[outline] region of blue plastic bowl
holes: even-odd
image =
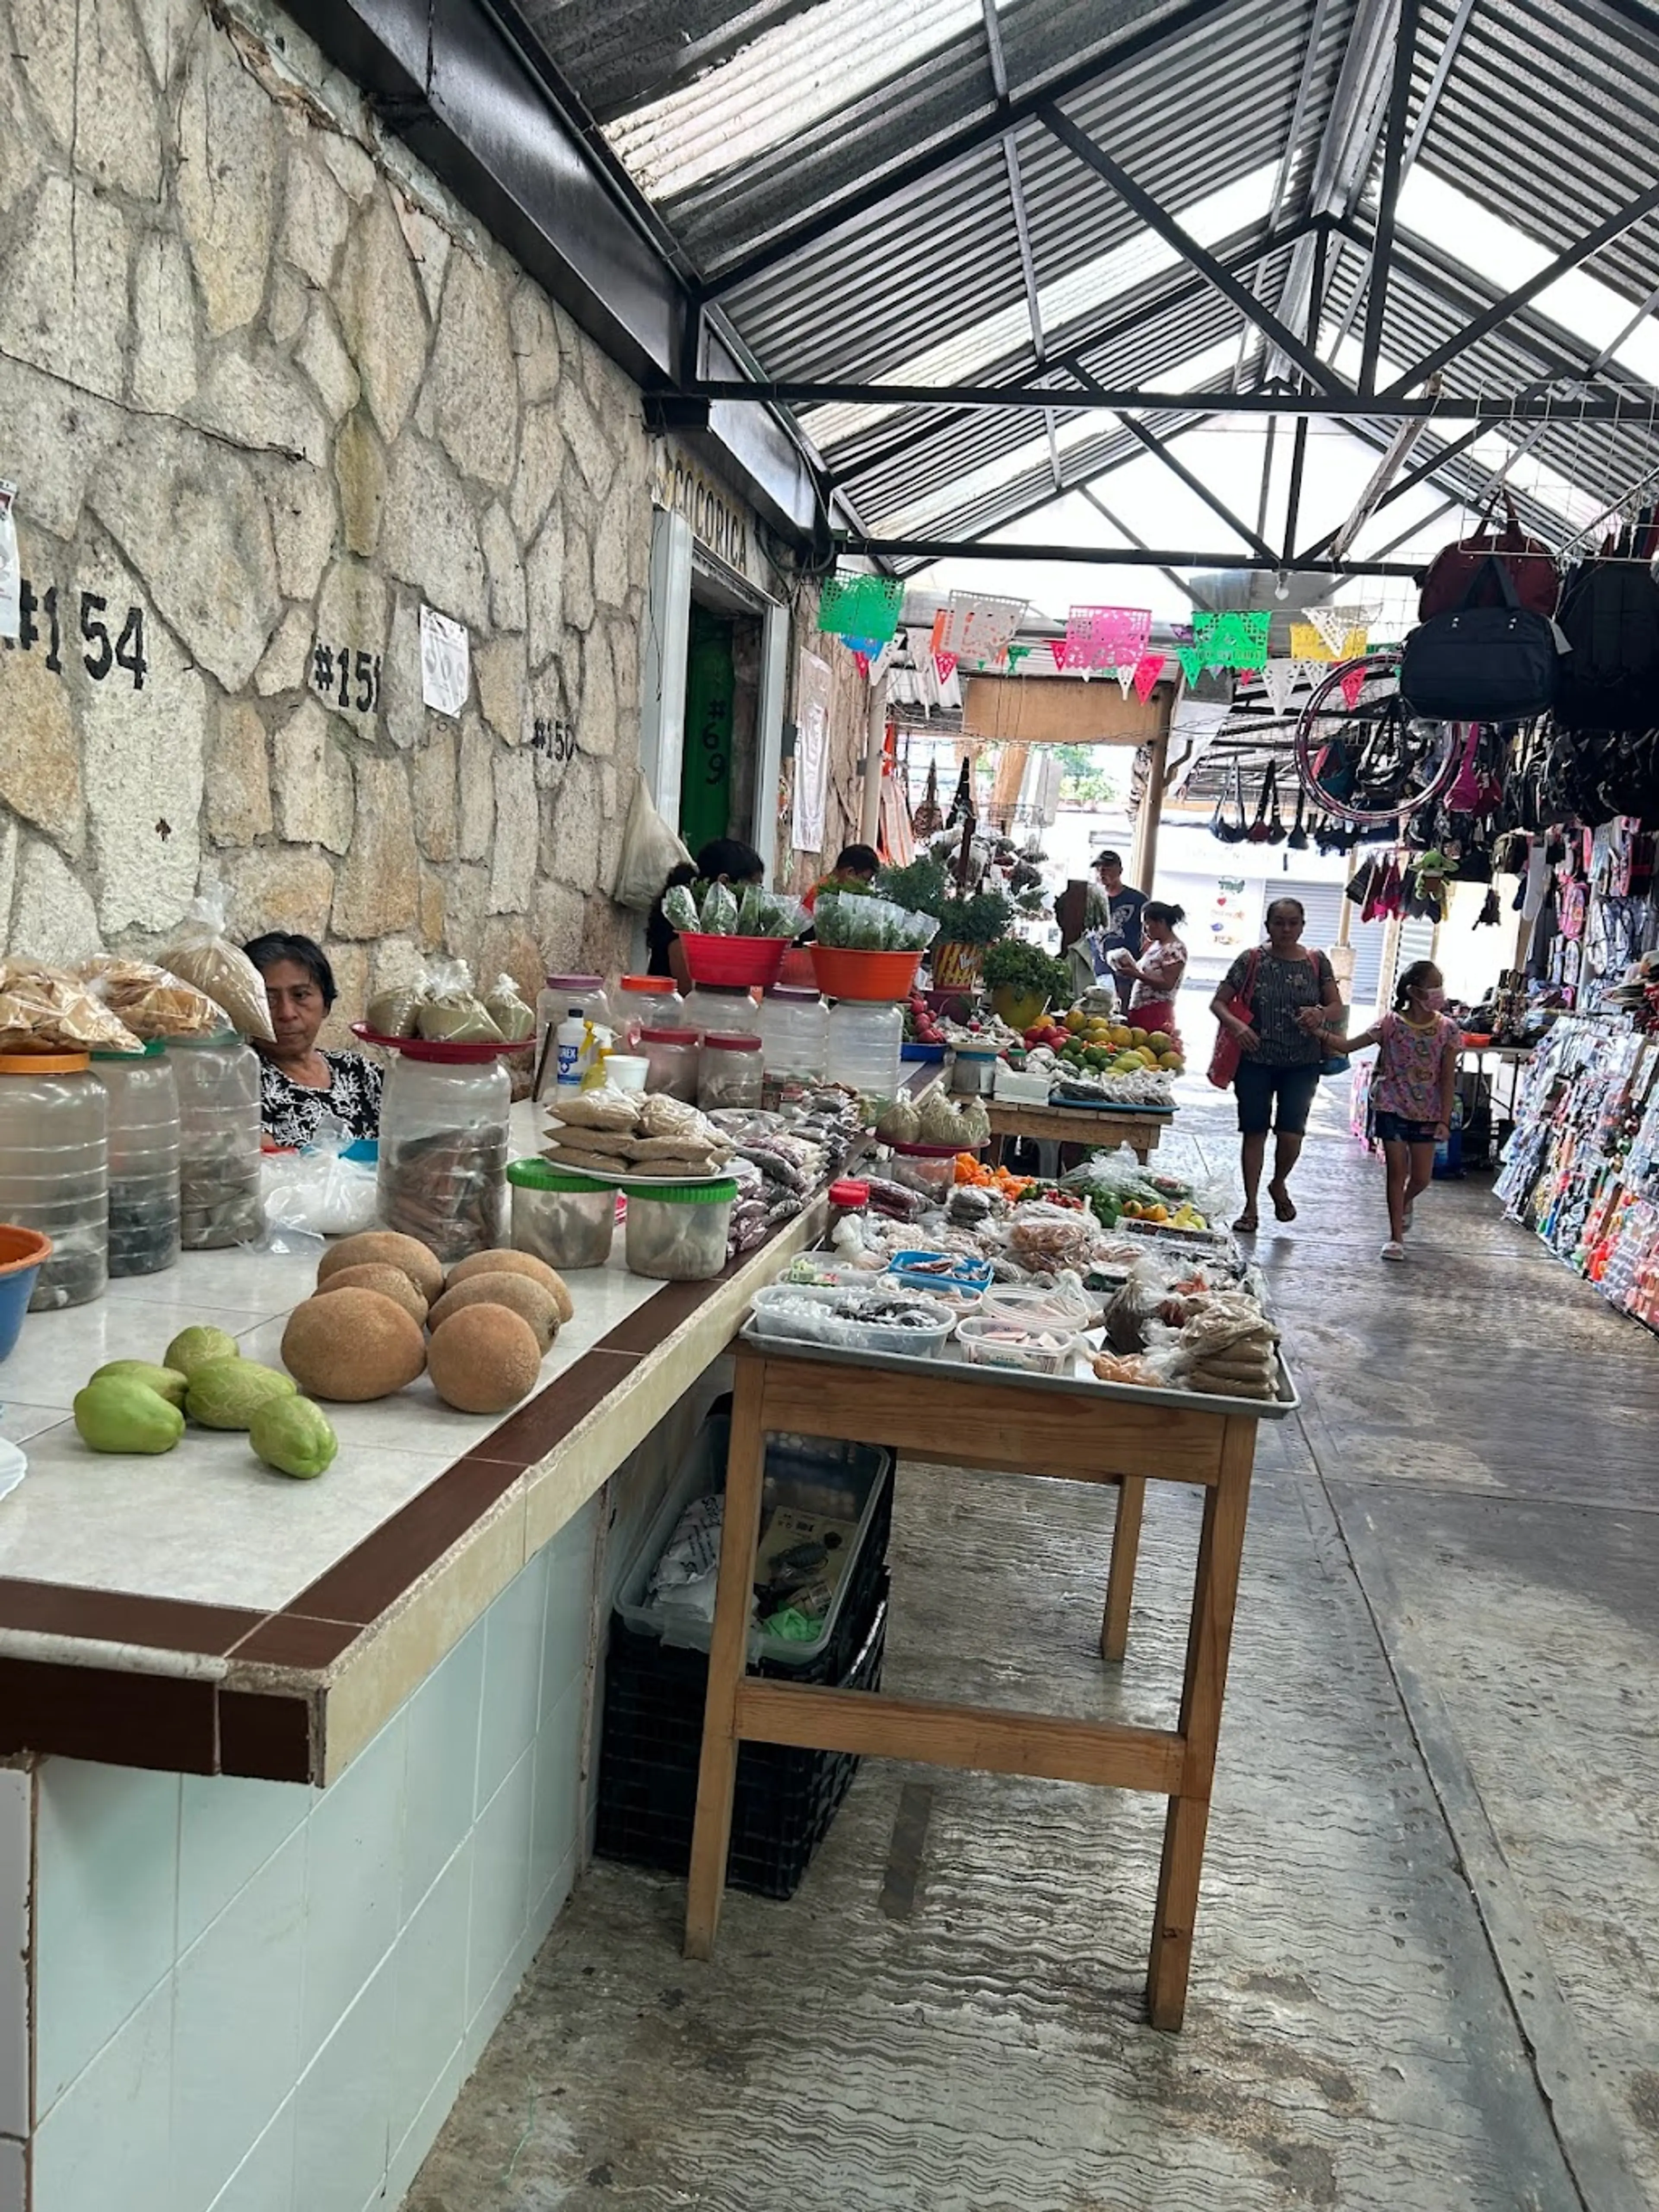
[[[0,1225],[0,1362],[3,1362],[14,1350],[44,1261],[51,1255],[51,1241],[37,1231],[11,1225]]]

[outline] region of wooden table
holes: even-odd
[[[927,1373],[915,1364],[817,1354],[805,1346],[776,1349],[740,1340],[684,1941],[688,1957],[709,1959],[715,1942],[727,1859],[738,1744],[748,1740],[1148,1791],[1169,1799],[1146,1989],[1152,2025],[1175,2031],[1182,2023],[1259,1418],[1282,1416],[1286,1405],[1236,1412],[1195,1395],[1180,1403],[1087,1381],[1060,1385],[941,1357]],[[886,1443],[902,1454],[1004,1474],[1017,1452],[1019,1481],[1030,1475],[1115,1485],[1119,1491],[1102,1635],[1103,1657],[1119,1661],[1125,1650],[1146,1480],[1202,1486],[1205,1494],[1178,1727],[1171,1731],[791,1684],[745,1674],[754,1566],[761,1526],[765,1435],[779,1431]]]
[[[1173,1116],[1168,1114],[1145,1113],[1133,1108],[1082,1109],[1002,1101],[988,1097],[982,1101],[988,1111],[993,1144],[993,1164],[1000,1163],[1003,1141],[1007,1139],[1056,1141],[1099,1148],[1127,1143],[1144,1166]]]

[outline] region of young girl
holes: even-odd
[[[1351,1055],[1376,1042],[1380,1048],[1370,1088],[1376,1131],[1383,1147],[1390,1236],[1380,1255],[1386,1262],[1405,1261],[1404,1236],[1410,1224],[1413,1203],[1431,1180],[1436,1145],[1449,1135],[1462,1035],[1456,1024],[1443,1014],[1443,976],[1433,963],[1425,960],[1413,964],[1399,979],[1394,1009],[1366,1032],[1334,1047]]]

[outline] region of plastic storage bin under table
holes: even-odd
[[[650,1576],[688,1504],[724,1484],[730,1421],[716,1413],[704,1425],[629,1566],[615,1601],[605,1670],[596,1845],[599,1856],[684,1875],[690,1862],[710,1628],[708,1618],[643,1602]],[[818,1638],[807,1643],[752,1635],[748,1658],[758,1676],[872,1692],[880,1686],[887,1613],[886,1557],[892,1510],[892,1455],[884,1448],[781,1435],[767,1443],[766,1504],[811,1513],[834,1512],[857,1522],[851,1554]],[[725,1878],[734,1887],[782,1899],[792,1896],[849,1786],[859,1761],[846,1753],[759,1744],[745,1747],[737,1765],[734,1819]]]

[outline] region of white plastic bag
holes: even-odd
[[[635,785],[624,836],[617,881],[612,896],[617,903],[637,912],[649,913],[672,872],[677,866],[692,864],[691,854],[656,810],[643,773],[636,771]]]
[[[372,1230],[376,1224],[377,1173],[374,1162],[346,1158],[347,1151],[356,1141],[350,1130],[331,1116],[324,1116],[313,1143],[297,1152],[263,1155],[261,1164],[261,1185],[269,1229],[274,1235],[290,1231],[314,1236],[349,1235]]]

